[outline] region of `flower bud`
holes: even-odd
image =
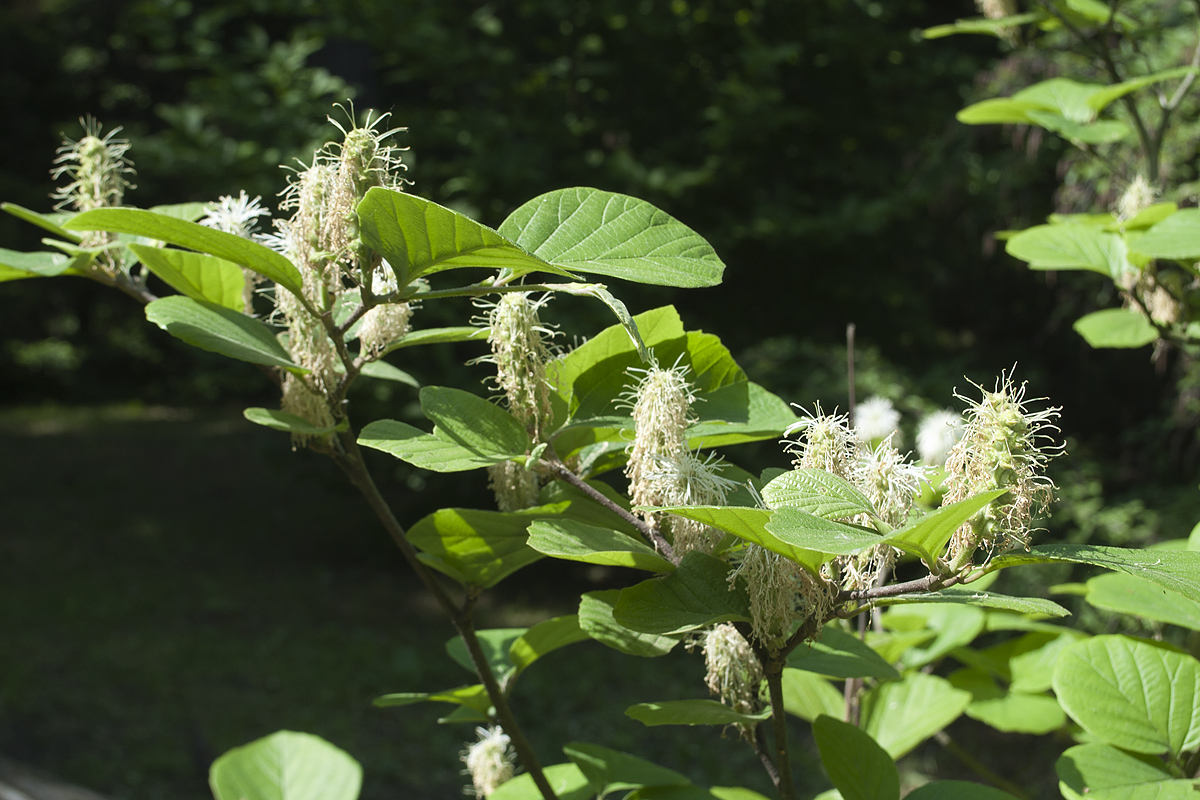
[[[732,624],[727,623],[718,625],[704,633],[703,646],[706,668],[705,682],[711,694],[717,697],[721,703],[739,713],[754,714],[761,710],[760,689],[764,676],[762,666],[749,644]],[[738,729],[742,736],[749,741],[754,742],[755,730],[753,726],[739,724]]]

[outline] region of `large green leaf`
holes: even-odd
[[[765,526],[767,531],[784,542],[800,548],[830,555],[850,555],[883,543],[883,537],[874,532],[856,526],[825,519],[792,507],[784,507],[774,511]]]
[[[277,339],[273,331],[261,322],[233,309],[183,296],[172,296],[150,302],[145,308],[146,318],[175,337],[193,346],[232,358],[258,364],[300,369]]]
[[[907,552],[917,555],[929,565],[934,565],[948,542],[958,528],[995,499],[1008,492],[1004,488],[975,495],[937,510],[924,516],[915,522],[884,537],[884,542]]]
[[[905,652],[902,659],[904,667],[910,669],[920,668],[973,641],[985,629],[985,613],[978,608],[969,605],[933,603],[904,606],[898,610],[894,608],[882,616],[883,626],[889,629],[903,628],[896,623],[900,620],[921,620],[920,626],[934,631],[936,635],[932,641],[911,648]]]
[[[276,430],[312,436],[323,435],[348,428],[349,422],[346,418],[334,426],[324,427],[317,427],[305,419],[297,415],[277,410],[257,407],[244,409],[243,415],[248,421]]]
[[[701,395],[698,409],[699,421],[686,430],[687,442],[690,449],[708,449],[779,437],[797,418],[785,401],[757,384],[747,381],[739,381]]]
[[[570,277],[569,273],[534,256],[501,234],[457,212],[414,195],[376,187],[369,190],[357,208],[363,241],[372,249],[384,256],[395,272],[400,286],[406,286],[418,276],[458,268],[510,269],[516,275],[539,271]]]
[[[420,388],[419,382],[410,374],[385,361],[379,360],[364,363],[360,372],[361,376],[382,380],[386,380],[404,384],[416,388]]]
[[[1059,704],[1054,698],[1044,694],[1031,694],[1004,690],[984,671],[973,668],[965,668],[950,674],[947,678],[954,687],[971,692],[972,700],[965,712],[967,716],[982,722],[1000,731],[1017,733],[1044,734],[1062,727],[1066,722],[1066,716]]]
[[[170,286],[185,295],[197,300],[211,302],[240,312],[244,308],[243,293],[245,285],[245,277],[241,267],[233,263],[217,257],[186,251],[133,244],[129,247],[151,271]]]
[[[421,389],[419,395],[423,413],[434,422],[443,435],[469,450],[485,454],[517,456],[524,455],[533,444],[523,425],[510,414],[491,402],[465,391],[444,387],[428,386]]]
[[[530,628],[513,642],[509,651],[509,658],[519,674],[545,655],[568,645],[589,639],[588,633],[581,628],[578,615],[565,615],[542,621]]]
[[[167,215],[131,208],[105,208],[84,212],[67,222],[65,228],[78,231],[106,231],[130,234],[164,242],[218,257],[253,270],[297,294],[302,292],[301,274],[285,257],[262,245],[245,238]]]
[[[339,748],[314,735],[289,731],[280,731],[249,744],[228,751],[214,762],[210,770],[210,785],[216,800],[357,800],[361,786],[362,770],[358,762]]]
[[[421,468],[439,472],[455,472],[476,469],[509,460],[512,454],[484,452],[466,447],[450,438],[437,428],[431,434],[405,423],[392,420],[380,420],[371,423],[363,428],[357,441],[359,445],[389,453],[395,457]]]
[[[628,567],[656,572],[669,572],[675,569],[675,565],[660,555],[652,548],[640,541],[620,532],[571,520],[540,521],[530,526],[528,545],[541,553],[562,559],[612,566]]]
[[[785,667],[782,676],[782,689],[785,711],[789,713],[811,722],[821,715],[840,716],[844,713],[844,698],[842,693],[831,685],[829,681],[811,672]]]
[[[1013,795],[993,787],[968,781],[952,780],[932,782],[917,788],[906,796],[906,800],[1018,800]]]
[[[643,787],[680,786],[689,784],[688,779],[682,774],[632,755],[594,744],[578,742],[571,742],[563,747],[563,751],[587,778],[597,797],[602,798],[609,794]]]
[[[442,509],[418,521],[407,533],[408,540],[423,552],[418,555],[425,563],[462,583],[487,588],[494,585],[509,574],[542,558],[542,554],[526,546],[527,528],[532,521],[556,516],[564,510],[565,503],[510,512],[500,512],[464,509]]]
[[[720,622],[737,621],[750,621],[748,599],[744,588],[739,582],[731,586],[728,579],[732,568],[723,561],[698,551],[691,551],[686,554],[675,571],[664,577],[653,578],[622,591],[614,610],[614,618],[619,624],[641,632],[668,635],[689,632]]]
[[[882,683],[864,694],[862,702],[863,729],[894,758],[899,758],[947,726],[962,714],[971,701],[971,693],[955,688],[943,678],[918,672],[906,674],[902,681]]]
[[[490,329],[485,327],[461,326],[455,327],[432,328],[412,331],[386,348],[385,354],[400,349],[413,346],[487,339]]]
[[[624,195],[590,188],[570,188],[544,194],[519,207],[501,224],[499,231],[535,256],[573,271],[600,274],[643,283],[684,287],[714,286],[720,282],[724,265],[708,243],[694,231],[647,202]]]
[[[1044,13],[1035,12],[1006,16],[998,19],[976,18],[957,20],[953,23],[931,27],[923,30],[921,35],[926,39],[935,39],[957,34],[984,34],[999,37],[1003,36],[1014,28],[1021,25],[1039,21],[1045,17]]]
[[[1006,242],[1006,251],[1014,257],[1029,262],[1030,269],[1045,270],[1069,270],[1078,269],[1094,271],[1111,278],[1119,277],[1127,268],[1126,245],[1121,236],[1087,225],[1073,224],[1035,226],[1020,232]]]
[[[54,277],[65,274],[70,274],[82,268],[87,260],[87,256],[71,256],[50,252],[20,252],[0,248],[0,269],[5,270],[0,281],[36,277]]]
[[[81,237],[61,227],[63,223],[75,216],[74,212],[62,212],[51,214],[45,214],[34,211],[14,203],[0,203],[0,209],[14,216],[38,226],[76,244],[80,243]]]
[[[657,657],[669,652],[679,643],[679,638],[646,633],[633,630],[617,623],[613,615],[614,608],[621,593],[620,589],[589,592],[582,595],[578,614],[580,627],[594,640],[626,654],[641,657]]]
[[[1066,712],[1096,739],[1130,751],[1151,754],[1178,753],[1200,747],[1200,662],[1191,656],[1127,637],[1104,635],[1077,642],[1062,653],[1057,662],[1054,675],[1054,691]]]
[[[1112,308],[1089,313],[1075,322],[1072,328],[1078,333],[1094,348],[1138,348],[1154,342],[1159,336],[1158,330],[1140,313],[1132,309]]]
[[[1087,583],[1086,601],[1096,607],[1180,626],[1200,631],[1200,604],[1181,595],[1134,576],[1120,573],[1110,573],[1092,578]]]
[[[875,514],[876,510],[870,500],[851,484],[840,477],[819,469],[797,468],[782,474],[768,482],[762,491],[762,498],[771,509],[789,506],[826,519],[846,518],[861,514]]]
[[[1131,239],[1130,249],[1142,255],[1154,258],[1193,260],[1200,257],[1200,208],[1190,208],[1177,211],[1151,227],[1146,233]]]
[[[593,800],[596,792],[584,774],[576,764],[570,762],[548,766],[543,770],[549,784],[559,800]],[[543,795],[537,787],[529,773],[523,773],[506,782],[489,796],[487,800],[543,800]]]
[[[434,692],[412,692],[387,694],[374,699],[373,704],[380,708],[405,706],[423,702],[442,702],[467,707],[481,714],[487,714],[492,704],[485,687],[481,684]]]
[[[1131,132],[1129,126],[1119,120],[1096,120],[1081,123],[1070,119],[1056,112],[1039,109],[1026,111],[1026,118],[1030,121],[1077,143],[1090,144],[1107,144],[1127,138]]]
[[[715,700],[707,699],[697,699],[636,704],[626,709],[626,715],[648,726],[667,725],[718,725],[741,724],[753,725],[770,718],[771,713],[769,708],[755,714],[746,714],[738,712]]]
[[[1176,797],[1195,797],[1195,791],[1189,787],[1187,792],[1167,791],[1170,787],[1165,784],[1173,778],[1165,769],[1109,745],[1097,743],[1090,743],[1069,748],[1060,756],[1055,765],[1056,772],[1064,785],[1081,797],[1110,797],[1106,790],[1125,789],[1131,793],[1116,795],[1128,798],[1137,796],[1131,792],[1138,787],[1158,788],[1158,792],[1145,795],[1146,799],[1172,800]]]
[[[789,667],[835,678],[859,678],[868,677],[886,680],[899,679],[900,673],[867,645],[854,636],[827,624],[816,640],[799,645],[788,655],[787,662]]]
[[[900,800],[900,782],[895,762],[883,748],[866,733],[855,726],[829,716],[819,716],[813,724],[813,735],[821,754],[822,761],[830,778],[845,800]]]
[[[991,592],[970,590],[969,588],[953,587],[936,591],[877,598],[872,601],[873,605],[882,606],[935,603],[954,603],[1048,617],[1059,617],[1068,616],[1070,612],[1058,604],[1043,598],[1015,597]]]
[[[1138,576],[1183,595],[1191,600],[1200,602],[1200,552],[1190,551],[1146,550],[1128,549],[1086,544],[1050,544],[1033,547],[1029,552],[1013,552],[997,556],[987,567],[988,572],[1022,564],[1063,562],[1089,564]]]
[[[800,565],[816,577],[822,564],[832,559],[832,555],[795,546],[779,539],[766,529],[772,517],[772,512],[765,509],[731,506],[680,506],[664,508],[660,510],[709,525],[783,556]]]

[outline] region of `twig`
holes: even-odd
[[[610,499],[597,490],[570,469],[548,448],[541,461],[554,477],[561,479],[583,492],[602,506],[616,514],[635,528],[660,552],[674,563],[674,552],[672,547],[657,529]]]
[[[486,690],[502,726],[509,737],[520,760],[533,779],[544,800],[558,800],[547,780],[534,751],[517,722],[478,642],[471,616],[472,603],[470,599],[460,608],[430,571],[419,559],[415,548],[406,538],[404,529],[379,491],[363,459],[352,430],[347,430],[338,435],[341,446],[330,455],[368,502],[407,562],[442,609],[446,612],[466,645],[474,666]]]
[[[770,754],[762,747],[762,741],[765,735],[765,729],[764,724],[760,723],[755,726],[755,735],[751,742],[753,748],[777,791],[780,789],[780,777],[779,772],[771,758]]]
[[[765,676],[768,684],[772,713],[772,721],[775,749],[775,765],[778,771],[778,779],[777,787],[781,800],[795,800],[795,791],[788,754],[786,716],[782,688],[782,673],[784,662],[779,656],[764,664]]]
[[[848,406],[848,424],[852,429],[855,424],[856,402],[855,379],[855,337],[856,327],[855,323],[849,323],[846,328],[847,362]]]

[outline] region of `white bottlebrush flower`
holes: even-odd
[[[510,737],[498,726],[491,726],[487,728],[479,727],[475,730],[479,740],[468,744],[466,749],[460,753],[460,758],[466,766],[464,773],[471,777],[472,785],[464,789],[464,793],[481,798],[487,798],[499,787],[514,776],[516,756],[511,746]]]
[[[804,418],[788,427],[784,433],[786,437],[799,432],[800,439],[786,442],[786,450],[795,456],[794,465],[799,467],[821,469],[848,480],[852,480],[858,449],[858,445],[845,415],[825,415],[818,404],[814,412],[801,409],[804,414]]]
[[[924,416],[919,424],[916,442],[917,450],[922,460],[932,466],[944,466],[950,451],[960,438],[963,430],[963,421],[959,413],[946,409],[932,412]]]
[[[118,127],[101,136],[102,124],[90,116],[79,120],[84,129],[84,136],[77,141],[64,137],[51,173],[54,179],[66,177],[69,182],[52,193],[52,198],[59,201],[56,208],[69,208],[81,212],[98,208],[117,206],[121,204],[125,189],[134,188],[126,176],[134,174],[132,163],[126,156],[131,144],[126,140],[115,137],[123,128]]]
[[[661,459],[680,460],[687,451],[685,436],[686,429],[692,423],[691,406],[695,395],[686,378],[686,366],[667,369],[653,366],[645,371],[636,388],[624,399],[632,405],[632,414],[635,424],[634,441],[630,447],[626,471],[630,484],[630,496],[635,506],[660,506],[668,504],[664,484],[651,477],[661,472]]]
[[[960,528],[951,541],[950,554],[958,566],[962,566],[979,546],[988,552],[1028,546],[1032,518],[1046,511],[1053,497],[1054,484],[1042,473],[1049,459],[1061,453],[1061,447],[1052,446],[1047,431],[1056,430],[1053,421],[1059,414],[1058,407],[1029,412],[1025,406],[1025,385],[1016,386],[1008,375],[1002,375],[994,392],[982,391],[982,398],[966,410],[967,423],[962,438],[952,449],[946,463],[946,506],[987,490],[1007,489],[1008,493],[994,501],[978,515]]]
[[[250,199],[243,189],[236,198],[230,195],[221,196],[217,202],[209,204],[203,217],[198,221],[201,225],[249,239],[255,239],[257,232],[257,218],[265,216],[269,217],[270,211],[261,206],[261,196]]]
[[[762,707],[759,692],[764,676],[761,664],[748,643],[731,623],[716,625],[704,635],[703,646],[706,668],[705,682],[711,694],[717,697],[721,703],[741,714],[756,714]],[[753,742],[755,738],[755,728],[750,725],[737,725],[738,730],[746,740]]]
[[[855,411],[855,434],[860,441],[869,442],[882,440],[896,432],[899,428],[900,414],[894,407],[891,401],[883,397],[874,396],[857,405]]]
[[[737,487],[736,483],[718,475],[724,464],[721,458],[711,453],[705,458],[685,449],[679,456],[655,456],[654,461],[655,467],[644,477],[649,487],[645,494],[660,497],[664,506],[687,505],[724,505],[726,496]],[[678,559],[691,550],[710,551],[721,538],[721,533],[703,523],[677,516],[669,516],[662,524],[669,535],[674,553]]]
[[[1156,196],[1155,190],[1145,176],[1139,173],[1128,185],[1116,204],[1116,210],[1119,218],[1124,221],[1136,216],[1138,212],[1154,203]]]
[[[906,521],[910,510],[928,473],[924,467],[909,462],[893,445],[893,437],[887,437],[873,449],[862,448],[855,470],[854,483],[871,501],[881,518],[893,527],[902,527]]]

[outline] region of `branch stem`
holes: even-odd
[[[778,773],[777,787],[781,800],[795,800],[795,789],[788,754],[786,715],[784,705],[782,685],[782,673],[785,661],[781,655],[768,660],[764,665],[765,678],[768,684],[772,715],[772,721],[775,749],[774,763]]]

